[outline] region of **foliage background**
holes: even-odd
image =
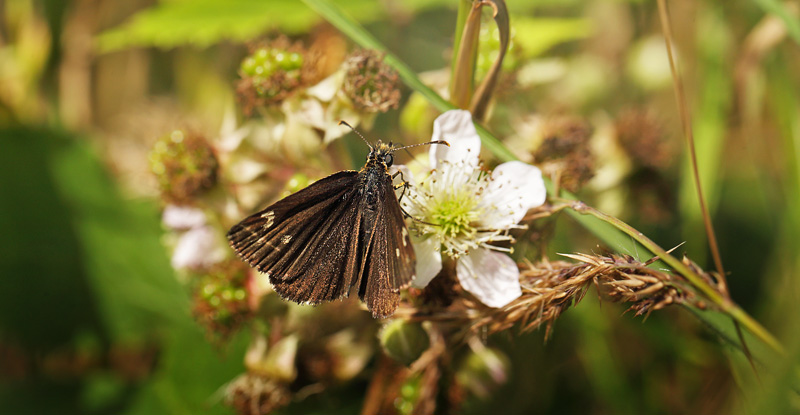
[[[217,0],[111,1],[6,0],[0,7],[0,221],[0,407],[4,413],[231,413],[220,403],[219,388],[240,372],[248,334],[242,332],[222,347],[209,343],[190,316],[189,295],[174,277],[162,242],[154,182],[147,171],[146,154],[155,137],[186,123],[212,135],[218,131],[225,109],[234,103],[232,85],[247,40],[277,31],[303,37],[322,20],[300,1]],[[669,309],[652,315],[644,324],[617,306],[588,299],[562,316],[550,341],[543,343],[543,333],[494,337],[513,361],[510,379],[488,400],[470,400],[469,413],[797,413],[798,395],[786,389],[796,376],[800,255],[800,93],[797,11],[770,0],[717,2],[670,1],[678,51],[694,121],[701,174],[718,233],[733,298],[783,340],[790,353],[780,371],[768,365],[766,387],[758,384],[740,353],[726,345],[685,310]],[[630,108],[650,108],[663,120],[665,133],[678,148],[684,148],[671,85],[656,57],[639,58],[652,38],[661,33],[654,1],[527,1],[508,1],[524,61],[565,68],[559,76],[518,93],[497,97],[504,105],[532,112],[578,114],[596,122]],[[455,24],[455,2],[431,0],[373,2],[360,0],[339,3],[417,72],[447,67]],[[627,221],[664,246],[678,245],[705,268],[712,269],[683,150],[673,168],[663,173],[669,196],[660,202],[668,217],[654,222],[639,210],[634,183],[628,182],[580,196]],[[289,407],[284,413],[353,413],[358,411],[368,378]],[[599,242],[565,217],[559,221],[551,252],[593,251]],[[401,137],[399,111],[378,117],[372,137]],[[501,137],[510,132],[509,124],[498,123],[491,128]],[[771,38],[759,31],[765,25],[785,34]],[[549,66],[532,66],[534,75]],[[498,105],[498,119],[508,110]]]

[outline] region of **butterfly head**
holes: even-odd
[[[450,146],[446,141],[441,140],[437,140],[425,143],[414,144],[405,146],[395,146],[390,142],[387,144],[379,140],[374,146],[362,135],[349,124],[345,121],[341,120],[338,124],[347,126],[360,137],[370,148],[370,152],[367,158],[368,165],[375,163],[381,163],[387,169],[393,165],[393,151],[426,145],[442,144]]]
[[[378,141],[375,146],[371,146],[371,150],[367,158],[367,162],[373,161],[381,163],[387,168],[391,167],[393,163],[393,153],[395,149],[391,142],[387,144],[382,142],[383,141]]]

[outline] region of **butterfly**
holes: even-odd
[[[373,146],[350,125],[342,121],[362,138],[370,148],[366,163],[359,171],[347,170],[330,175],[246,218],[231,228],[227,234],[231,246],[246,263],[267,276],[274,289],[282,298],[299,303],[317,304],[346,297],[354,290],[375,318],[384,318],[392,315],[399,305],[401,289],[406,288],[415,277],[416,257],[405,221],[405,214],[398,201],[389,168],[393,165],[393,153],[400,149],[429,144],[448,144],[442,141],[399,147],[379,141]]]

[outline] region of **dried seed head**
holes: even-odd
[[[468,337],[478,334],[483,336],[512,328],[517,325],[524,331],[546,326],[545,338],[549,336],[554,322],[565,310],[581,301],[589,288],[594,284],[603,298],[613,301],[631,303],[629,310],[643,316],[672,304],[687,303],[700,307],[708,306],[701,300],[695,297],[682,276],[647,267],[648,263],[639,261],[629,256],[570,254],[565,256],[579,262],[577,263],[544,261],[536,264],[527,263],[521,267],[520,282],[524,294],[503,308],[490,308],[466,297],[459,298],[445,309],[425,310],[418,315],[410,314],[411,319],[430,320],[462,328],[462,334]],[[698,273],[710,281],[714,281],[713,276],[693,266]]]
[[[571,191],[576,191],[584,184],[594,176],[595,160],[589,148],[589,142],[592,132],[591,126],[583,120],[573,117],[557,117],[549,120],[542,126],[544,139],[542,143],[534,153],[534,157],[544,172],[552,177],[557,177],[561,186]]]
[[[355,107],[365,112],[384,112],[398,107],[401,95],[399,89],[399,78],[396,72],[389,66],[383,62],[384,54],[371,50],[361,50],[351,54],[345,61],[346,76],[343,88],[348,97],[353,101]]]
[[[673,161],[674,150],[664,131],[662,123],[656,115],[651,111],[639,109],[630,109],[621,113],[617,119],[615,124],[618,140],[621,145],[630,156],[632,161],[640,166],[661,170],[670,167]]]
[[[291,399],[291,393],[284,384],[265,376],[249,373],[245,373],[233,380],[227,387],[225,393],[225,400],[226,404],[234,409],[238,414],[249,415],[258,415],[270,413],[275,410],[287,405]]]
[[[189,204],[197,197],[215,185],[217,181],[219,165],[213,148],[205,138],[195,133],[176,130],[171,133],[162,137],[156,142],[149,156],[151,168],[157,178],[163,198],[168,202],[180,205]]]

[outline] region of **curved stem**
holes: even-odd
[[[573,210],[581,214],[592,216],[613,226],[631,237],[660,258],[674,270],[685,278],[710,301],[735,320],[744,326],[752,333],[776,352],[785,356],[785,350],[779,341],[765,328],[758,322],[727,297],[723,295],[706,282],[701,276],[681,261],[674,257],[639,231],[619,219],[604,213],[579,201],[569,200],[563,200]]]

